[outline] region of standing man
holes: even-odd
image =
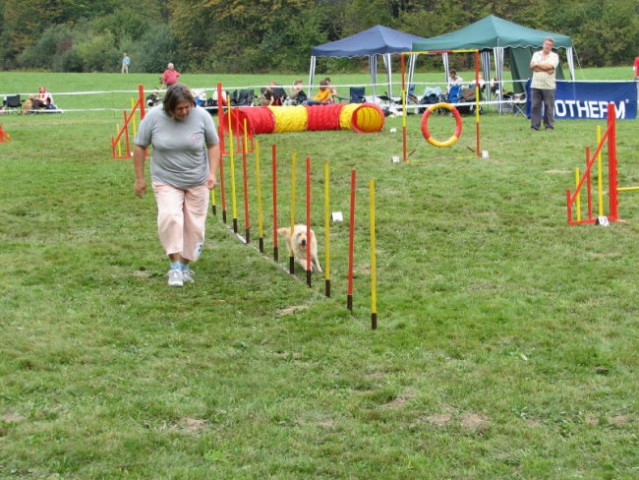
[[[121,66],[121,73],[124,74],[129,74],[130,58],[125,51],[123,54]]]
[[[164,87],[167,88],[176,83],[177,83],[180,74],[175,68],[173,63],[169,63],[167,67],[162,76],[161,81]]]
[[[635,81],[639,80],[639,56],[635,57],[633,68],[634,74],[634,79]]]
[[[531,130],[539,130],[542,118],[542,103],[543,105],[543,121],[546,130],[554,130],[554,102],[556,87],[556,77],[555,73],[559,63],[559,57],[552,49],[555,43],[554,39],[550,38],[545,38],[542,50],[533,55],[530,65],[533,75],[531,85],[532,104],[531,121]]]

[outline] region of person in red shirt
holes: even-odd
[[[634,80],[638,80],[639,78],[639,56],[637,56],[634,61],[633,69],[634,71]]]
[[[166,70],[164,72],[161,79],[162,85],[166,88],[174,84],[178,81],[180,74],[175,68],[173,63],[169,63]]]

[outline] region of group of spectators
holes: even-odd
[[[296,80],[290,88],[287,95],[282,87],[274,81],[271,81],[267,87],[261,89],[261,95],[258,100],[260,105],[265,106],[292,105],[313,105],[328,104],[336,102],[339,98],[336,90],[331,84],[331,79],[327,77],[320,81],[318,92],[311,98],[303,91],[303,80]]]
[[[52,94],[42,85],[38,89],[38,93],[30,95],[27,98],[24,102],[20,101],[20,96],[16,95],[5,97],[0,108],[0,112],[5,112],[9,108],[19,108],[23,114],[43,112],[60,111],[54,102]]]

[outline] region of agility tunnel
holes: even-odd
[[[385,119],[384,113],[378,105],[370,103],[360,104],[336,104],[289,106],[241,107],[232,109],[230,115],[230,121],[234,134],[241,134],[245,127],[248,135],[274,133],[333,130],[352,130],[358,133],[373,133],[381,131],[384,125]],[[221,120],[222,131],[226,132],[229,128],[229,114]]]

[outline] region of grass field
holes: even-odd
[[[58,115],[0,115],[0,123],[13,139],[0,145],[0,263],[0,478],[47,479],[165,478],[170,479],[635,479],[639,474],[637,353],[639,196],[623,192],[618,210],[624,221],[605,227],[566,225],[565,191],[574,185],[574,167],[583,167],[586,146],[595,147],[595,121],[558,121],[555,132],[531,132],[527,119],[489,112],[481,118],[481,141],[490,158],[474,157],[474,118],[465,117],[463,138],[450,149],[435,149],[422,140],[418,116],[408,116],[410,163],[396,165],[389,160],[401,152],[400,118],[389,117],[382,133],[365,135],[347,131],[259,135],[267,255],[240,242],[220,219],[211,215],[203,257],[195,265],[196,283],[177,290],[166,286],[167,262],[157,241],[154,199],[134,197],[132,162],[110,158],[110,137],[125,108],[129,93],[56,97],[60,107],[81,109]],[[272,260],[271,149],[275,143],[278,156],[278,223],[291,221],[291,156],[298,158],[296,220],[304,222],[303,164],[308,156],[312,163],[312,222],[319,238],[321,263],[325,266],[324,161],[330,162],[330,211],[341,211],[348,221],[350,171],[357,172],[353,312],[346,309],[349,221],[330,225],[332,298],[324,297],[324,278],[316,273],[309,289],[302,274],[288,275],[284,248],[277,263]],[[54,92],[127,91],[151,81],[151,76],[2,73],[2,93],[35,90],[40,82]],[[622,186],[638,185],[636,121],[618,122],[619,179]],[[369,179],[375,179],[378,329],[371,331]],[[252,239],[257,238],[255,155],[248,155]],[[235,156],[238,224],[245,229],[241,156]],[[435,116],[431,124],[436,135],[447,136],[453,125],[447,116]],[[271,78],[222,77],[225,85],[261,84]],[[194,86],[208,86],[223,76],[184,77]],[[334,79],[335,83],[364,82],[365,75]],[[610,79],[616,74],[589,72],[589,76]]]

